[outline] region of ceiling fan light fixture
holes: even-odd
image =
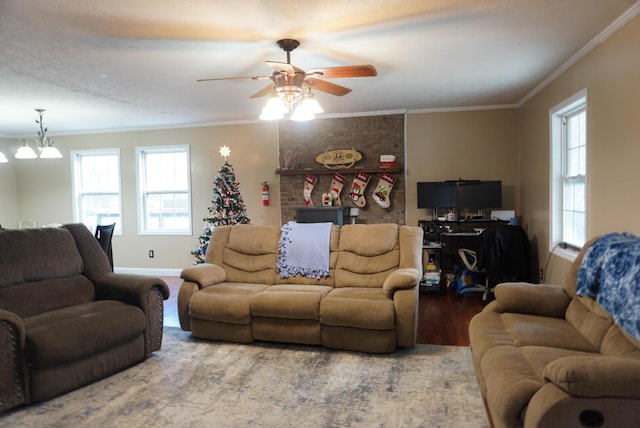
[[[307,111],[314,115],[319,114],[324,112],[323,109],[310,91],[305,93],[305,96],[300,106],[304,108],[306,112]]]
[[[291,120],[296,121],[307,121],[315,119],[315,115],[310,112],[302,107],[302,105],[299,105],[294,111],[292,115],[291,116]]]
[[[8,160],[5,154],[1,151],[0,152],[0,163],[7,163],[8,161]]]
[[[277,120],[283,118],[288,111],[287,107],[283,100],[279,97],[277,93],[273,93],[268,100],[265,106],[262,110],[260,117],[261,120]]]

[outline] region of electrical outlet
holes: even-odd
[[[154,250],[149,250],[148,254],[149,258],[154,258],[155,255]]]
[[[540,268],[540,270],[539,277],[540,281],[544,281],[544,269]]]

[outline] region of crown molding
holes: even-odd
[[[598,46],[608,39],[640,14],[640,1],[638,1],[600,33],[589,42],[546,78],[531,91],[527,94],[517,103],[518,107],[522,106],[568,70],[586,56]]]

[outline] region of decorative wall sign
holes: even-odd
[[[323,153],[316,156],[315,161],[323,165],[327,168],[332,169],[349,168],[362,159],[362,154],[353,148],[349,149],[340,149],[330,150],[328,149]]]

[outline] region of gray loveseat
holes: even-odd
[[[90,231],[82,224],[71,224],[56,228],[14,230],[0,229],[0,412],[20,405],[44,401],[112,374],[143,360],[151,353],[161,348],[163,321],[163,300],[169,297],[169,287],[160,279],[143,276],[112,273],[108,258]]]

